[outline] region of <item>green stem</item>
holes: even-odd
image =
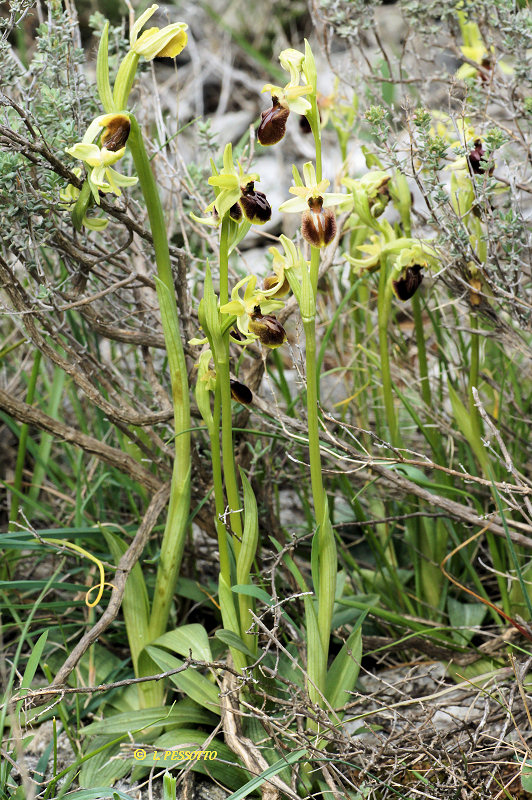
[[[229,297],[229,288],[228,290],[229,278],[228,274],[229,268],[229,248],[228,244],[229,226],[229,218],[226,214],[221,223],[220,244],[219,269],[220,299],[220,305],[227,304]]]
[[[27,423],[23,423],[20,428],[19,444],[17,454],[13,487],[13,491],[9,519],[9,531],[15,530],[20,504],[20,496],[22,485],[23,471],[26,454],[29,426]],[[42,355],[40,351],[36,351],[27,391],[26,402],[29,405],[33,404],[35,389],[40,367]]]
[[[230,511],[230,526],[236,537],[234,544],[235,552],[238,555],[242,534],[242,527],[241,516],[239,512],[240,502],[234,456],[234,450],[232,424],[232,401],[230,385],[229,350],[229,329],[224,335],[224,355],[216,353],[216,371],[221,394],[222,438],[222,456],[224,477],[227,499]],[[229,217],[225,214],[221,226],[219,267],[220,281],[220,305],[227,304],[229,295],[228,280],[228,266],[229,246],[228,242],[229,224]]]
[[[235,555],[239,553],[242,534],[242,527],[240,510],[240,501],[237,482],[234,455],[234,449],[232,425],[232,399],[230,385],[230,373],[228,360],[217,363],[217,374],[219,381],[221,396],[222,426],[222,458],[227,500],[230,511],[229,520],[231,528],[235,535],[234,545]]]
[[[303,320],[305,336],[307,392],[307,414],[311,483],[317,532],[318,572],[314,577],[315,582],[314,591],[318,601],[317,620],[312,603],[306,603],[305,610],[307,637],[307,658],[308,672],[311,683],[309,693],[312,700],[321,703],[319,691],[324,692],[332,615],[336,590],[337,560],[335,539],[329,516],[328,503],[323,484],[321,458],[319,443],[318,386],[316,364],[316,342],[315,317]]]
[[[308,118],[314,138],[316,158],[316,176],[318,184],[322,179],[322,159],[321,136],[321,128],[320,117],[317,102],[316,95],[313,93],[309,98],[312,106],[312,110]]]
[[[392,445],[397,447],[399,443],[398,429],[394,403],[388,347],[388,327],[390,303],[387,294],[387,267],[385,259],[381,259],[379,283],[378,314],[379,345],[384,406]]]
[[[322,476],[321,456],[319,445],[318,393],[318,384],[316,372],[316,356],[315,319],[304,321],[306,357],[307,405],[309,452],[311,475],[311,484],[316,522],[320,525],[323,517],[325,498]]]
[[[310,276],[312,289],[314,298],[317,299],[317,291],[319,276],[320,253],[320,249],[313,246],[311,246]]]
[[[472,390],[474,386],[478,391],[479,379],[479,349],[478,322],[477,318],[475,314],[470,314],[470,325],[473,332],[471,337],[470,363],[468,393],[468,400],[469,412],[474,433],[476,439],[480,444],[481,434],[481,425],[479,412],[476,406]]]
[[[422,317],[421,305],[418,291],[413,296],[412,300],[416,337],[422,398],[428,409],[432,408],[432,401],[430,385],[428,374],[428,367],[424,329]]]
[[[231,564],[227,536],[227,531],[223,521],[223,516],[225,509],[222,469],[220,450],[220,427],[221,405],[221,390],[218,382],[215,391],[213,413],[213,427],[210,433],[211,455],[216,515],[216,525],[218,537],[220,571],[227,584],[231,586]]]
[[[169,366],[174,412],[175,442],[175,455],[168,515],[163,538],[150,619],[150,635],[153,640],[165,632],[180,566],[185,542],[190,503],[190,406],[188,381],[185,357],[182,345],[178,314],[164,215],[157,187],[138,124],[134,117],[130,115],[131,129],[128,143],[132,153],[141,188],[148,212],[157,266],[157,276],[156,285]]]

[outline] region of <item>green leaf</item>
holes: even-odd
[[[231,788],[239,787],[247,780],[247,774],[243,768],[235,764],[235,757],[231,750],[220,740],[214,739],[207,745],[205,744],[209,737],[208,733],[190,729],[177,729],[164,734],[153,742],[153,746],[158,748],[155,754],[157,759],[152,752],[147,752],[147,757],[137,764],[132,774],[132,780],[135,780],[151,768],[182,769],[190,764],[192,770],[208,776]],[[214,759],[176,759],[172,760],[172,751],[183,751],[191,753],[198,750],[206,750],[217,753]]]
[[[164,634],[150,644],[166,648],[186,657],[188,657],[191,651],[193,659],[209,662],[213,660],[207,634],[204,627],[199,624],[180,625],[180,627]]]
[[[108,54],[108,36],[109,22],[106,22],[102,32],[98,50],[96,72],[98,93],[105,112],[109,113],[115,110],[109,79]]]
[[[522,765],[521,776],[521,783],[523,790],[528,792],[532,792],[532,761],[527,761]]]
[[[260,775],[252,779],[236,792],[229,796],[226,800],[240,800],[248,795],[263,784],[266,779],[281,772],[287,765],[293,764],[302,759],[306,755],[307,749],[302,749],[291,753],[267,769]]]
[[[238,650],[253,660],[257,659],[255,655],[250,650],[238,635],[232,631],[224,629],[216,630],[215,637],[231,648]]]
[[[248,584],[250,569],[256,554],[258,539],[258,518],[256,498],[252,488],[242,469],[240,469],[240,474],[242,482],[244,494],[244,528],[242,536],[242,542],[237,561],[237,584]]]
[[[353,691],[358,677],[362,655],[362,624],[369,611],[365,611],[362,615],[334,660],[327,673],[325,695],[333,708],[341,708],[349,701],[350,697],[347,693]]]
[[[48,630],[45,630],[36,643],[28,660],[21,683],[21,688],[28,688],[33,680],[41,658],[45,644],[46,644],[48,634]]]
[[[107,787],[97,787],[86,790],[69,792],[64,796],[65,800],[69,798],[77,800],[115,800],[116,797],[119,800],[133,800],[132,796],[128,795],[121,791]]]
[[[167,771],[163,777],[163,800],[176,800],[176,787],[177,779],[173,778]]]
[[[111,744],[83,764],[78,778],[80,787],[90,789],[96,782],[111,785],[117,780],[125,776],[131,769],[131,764],[126,760],[119,758],[120,748],[120,744]],[[106,742],[104,738],[97,738],[92,744],[98,747]]]
[[[470,642],[476,632],[474,629],[482,624],[487,612],[487,606],[481,603],[463,603],[449,596],[447,603],[450,624],[452,629],[452,636],[458,643],[463,644]]]
[[[138,674],[138,661],[141,652],[149,642],[149,601],[145,582],[140,563],[137,562],[131,571],[126,583],[122,604],[122,610],[124,615],[131,654],[136,674]],[[129,546],[117,536],[102,528],[101,531],[117,565]]]
[[[250,584],[236,584],[231,587],[232,591],[237,594],[241,594],[257,598],[268,606],[273,606],[273,600],[264,589]]]
[[[206,725],[212,723],[215,717],[197,704],[185,700],[177,703],[172,707],[159,707],[128,711],[114,715],[92,723],[81,729],[80,733],[85,736],[90,734],[115,735],[128,731],[139,731],[154,726],[162,726],[169,728],[179,725],[188,724]]]
[[[448,389],[454,416],[457,424],[460,430],[468,442],[484,471],[488,472],[489,462],[485,449],[475,432],[475,428],[469,413],[463,404],[453,387],[448,381]]]
[[[181,691],[204,708],[219,714],[219,700],[217,688],[203,675],[191,668],[190,668],[182,672],[170,676],[171,682]],[[146,652],[161,669],[166,672],[183,666],[183,662],[157,647],[151,645],[146,648]]]

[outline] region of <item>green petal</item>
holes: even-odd
[[[279,208],[279,211],[287,213],[301,213],[308,210],[308,204],[306,200],[302,198],[297,197],[284,202]]]

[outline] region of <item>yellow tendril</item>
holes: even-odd
[[[98,568],[100,576],[100,583],[92,587],[86,592],[85,602],[88,607],[93,608],[100,602],[105,586],[112,586],[112,584],[106,583],[103,563],[95,556],[80,546],[73,543],[54,539],[43,539],[41,540],[57,546],[60,541],[60,545],[73,550],[86,557],[96,564]],[[94,589],[98,589],[98,593],[96,598],[93,602],[89,602],[89,596]]]

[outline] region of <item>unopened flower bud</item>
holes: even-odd
[[[266,110],[261,113],[261,121],[258,128],[257,135],[258,141],[264,146],[268,146],[276,144],[284,137],[286,129],[286,124],[289,114],[289,109],[281,105],[277,97],[272,96],[272,107]]]
[[[120,114],[115,114],[107,123],[101,137],[101,145],[110,151],[115,152],[121,150],[126,144],[130,131],[130,120],[126,115]]]
[[[372,197],[368,198],[371,212],[374,218],[379,217],[384,211],[390,199],[390,193],[388,185],[391,179],[391,176],[386,176]]]
[[[422,269],[422,265],[414,265],[404,269],[398,280],[393,280],[392,285],[394,292],[399,300],[405,301],[409,300],[415,293],[423,280]]]
[[[304,238],[312,245],[318,248],[328,245],[333,239],[336,233],[337,227],[334,212],[329,208],[323,208],[323,199],[320,197],[312,197],[308,200],[309,210],[303,213],[301,231]]]
[[[260,311],[260,307],[257,306],[250,318],[249,323],[249,329],[260,341],[264,345],[273,349],[279,347],[286,341],[287,337],[285,330],[281,324],[274,315],[262,315]]]
[[[241,187],[241,196],[239,202],[240,207],[244,215],[249,222],[256,224],[263,224],[270,220],[272,211],[269,203],[264,193],[254,189],[254,182],[250,181],[245,187]]]
[[[474,141],[474,147],[467,156],[467,159],[473,173],[480,175],[485,173],[485,168],[481,163],[485,158],[485,152],[480,139]],[[492,165],[488,173],[490,176],[493,172],[494,169]]]
[[[244,384],[235,380],[230,380],[231,394],[233,399],[237,402],[241,403],[242,405],[246,405],[251,403],[253,399],[253,395],[250,389]]]

